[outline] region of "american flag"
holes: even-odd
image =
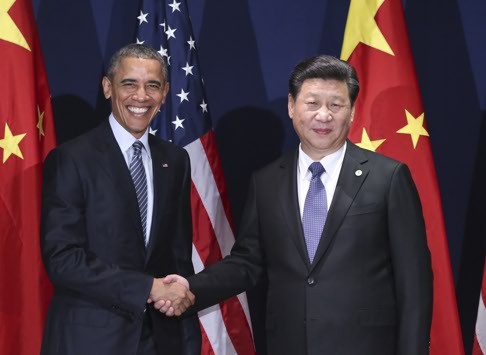
[[[178,1],[143,0],[137,19],[139,24],[136,42],[154,47],[165,58],[169,71],[170,92],[160,112],[154,119],[151,125],[151,133],[185,148],[188,152],[191,160],[192,180],[191,199],[193,222],[193,248],[192,261],[196,272],[221,259],[229,253],[234,243],[234,237],[225,183],[205,96],[202,77],[198,63],[196,46],[188,11],[187,3],[183,0]],[[249,311],[246,297],[244,293],[198,313],[202,334],[202,354],[214,354],[218,355],[231,354],[255,354]]]
[[[477,318],[474,337],[473,342],[473,346],[472,355],[486,355],[486,259],[485,259],[483,272],[482,285],[480,293]]]

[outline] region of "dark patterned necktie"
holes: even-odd
[[[137,197],[143,231],[145,245],[147,245],[146,225],[147,219],[147,208],[148,204],[147,189],[147,182],[145,170],[143,165],[142,156],[142,152],[143,144],[137,140],[132,145],[133,150],[133,154],[129,169],[134,185]]]
[[[312,174],[309,189],[307,193],[305,201],[302,221],[307,248],[310,261],[312,264],[321,237],[327,216],[327,200],[326,191],[320,177],[325,170],[320,162],[314,162],[308,167]]]

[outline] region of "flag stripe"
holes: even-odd
[[[205,329],[202,323],[199,320],[201,332],[201,354],[214,355],[214,352],[211,346],[211,344],[207,335],[205,331]]]
[[[221,239],[217,238],[218,227],[222,225],[226,232],[226,236],[231,232],[228,221],[221,223],[214,228],[207,223],[212,219],[208,215],[213,214],[212,220],[222,221],[226,216],[224,212],[219,194],[215,192],[216,186],[214,180],[207,177],[212,175],[207,157],[198,140],[185,147],[188,150],[191,160],[193,183],[193,188],[191,192],[191,201],[193,213],[194,233],[193,240],[195,249],[200,259],[203,260],[206,266],[221,259],[221,247],[219,240],[228,241],[224,238],[225,234],[220,233]],[[221,308],[222,316],[229,331],[231,340],[237,349],[237,353],[242,354],[250,354],[254,352],[253,344],[245,340],[252,337],[248,308],[242,305],[247,305],[245,294],[239,294],[239,298],[233,297],[221,303]],[[200,180],[200,173],[205,177],[205,184],[198,184],[203,193],[197,190],[196,182]],[[219,206],[212,213],[208,213],[215,204]],[[228,254],[232,245],[228,245]],[[205,196],[206,202],[200,197]],[[207,204],[210,208],[204,208]],[[195,267],[196,271],[200,271],[199,269]],[[215,214],[218,214],[217,220]],[[196,264],[193,259],[194,266]],[[203,203],[204,207],[200,206]],[[210,335],[207,336],[211,339]]]
[[[214,178],[207,156],[200,140],[198,139],[185,147],[189,154],[191,161],[191,169],[192,179],[200,196],[215,232],[216,236],[222,255],[228,255],[234,243],[234,239],[233,232],[229,224]]]
[[[203,204],[194,184],[192,184],[191,193],[191,202],[193,221],[193,244],[198,254],[202,261],[203,265],[202,269],[196,269],[195,264],[194,267],[196,272],[200,271],[205,267],[222,259],[222,258],[219,246],[217,242],[215,234]]]
[[[230,206],[229,199],[227,195],[227,190],[223,172],[220,167],[222,166],[216,144],[216,140],[215,135],[213,130],[210,130],[200,138],[202,146],[206,154],[217,187],[220,195],[221,199],[220,199],[226,212],[226,216],[231,227],[233,230],[233,223]]]
[[[221,303],[220,302],[221,311],[225,324],[231,324],[228,328],[229,334],[234,346],[237,350],[237,354],[255,354],[255,349],[252,343],[245,340],[252,337],[251,327],[248,322],[248,314],[245,313],[238,297],[232,297]],[[245,294],[239,294],[245,296],[245,300],[244,305],[246,302],[246,298]]]
[[[477,317],[472,355],[486,355],[486,261],[485,263],[483,271],[482,286],[479,300]]]
[[[206,336],[211,344],[211,348],[214,353],[219,355],[228,354],[235,354],[237,353],[232,344],[222,317],[219,305],[215,305],[199,312],[199,319],[203,327]],[[193,246],[192,260],[196,273],[204,269],[204,265],[194,245]]]

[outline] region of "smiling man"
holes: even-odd
[[[45,268],[56,289],[48,311],[41,354],[86,355],[149,355],[190,353],[199,354],[200,342],[199,324],[195,316],[182,320],[167,317],[154,309],[152,303],[162,298],[171,300],[175,305],[175,313],[179,314],[194,302],[194,297],[185,284],[164,284],[160,278],[170,273],[193,274],[191,259],[192,243],[192,229],[190,203],[190,165],[187,153],[175,145],[159,140],[148,132],[149,124],[164,102],[169,89],[166,66],[160,54],[146,46],[133,44],[120,49],[112,58],[107,76],[103,78],[102,84],[105,97],[112,100],[112,113],[107,121],[91,131],[54,149],[47,158],[44,167],[44,180],[42,210],[41,245]]]
[[[188,279],[196,299],[195,310],[204,308],[252,287],[264,273],[268,280],[266,326],[267,347],[269,355],[292,354],[327,355],[424,355],[428,353],[432,306],[432,274],[420,201],[409,170],[404,164],[381,155],[358,147],[346,139],[353,120],[359,84],[355,70],[347,63],[331,56],[316,56],[300,63],[294,68],[289,81],[288,111],[301,145],[293,152],[278,159],[253,175],[236,243],[228,257]],[[162,300],[155,305],[163,312],[172,313],[171,303]],[[187,282],[183,278],[171,274],[165,282]]]

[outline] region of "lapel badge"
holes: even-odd
[[[165,164],[162,164],[163,169],[164,168],[168,168],[168,164],[167,163],[163,163]]]
[[[355,175],[359,177],[360,176],[361,176],[363,172],[361,171],[363,170],[356,170],[355,173]]]

